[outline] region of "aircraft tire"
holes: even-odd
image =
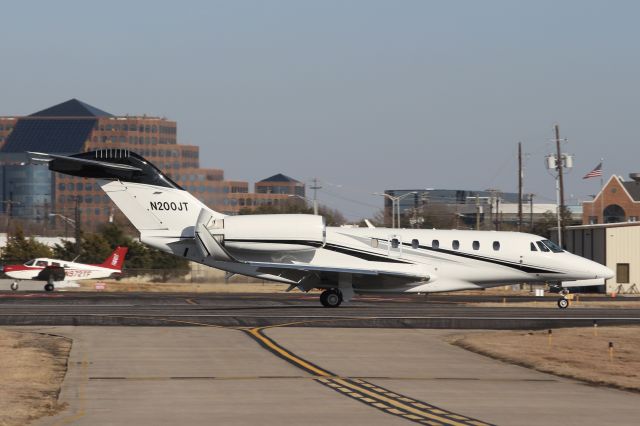
[[[560,309],[566,309],[569,305],[569,303],[568,299],[564,298],[560,298],[559,300],[558,298],[557,304]]]
[[[323,306],[329,308],[334,308],[340,306],[342,299],[341,295],[339,291],[334,289],[330,289],[322,292],[320,298],[320,300]]]
[[[19,286],[19,284],[18,283],[14,281],[10,286],[11,290],[16,291],[18,290]]]
[[[48,292],[50,292],[54,291],[54,285],[50,283],[48,283],[44,286],[44,290]]]

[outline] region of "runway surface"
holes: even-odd
[[[0,292],[0,325],[98,325],[167,326],[208,325],[252,327],[286,324],[294,326],[377,328],[529,329],[592,325],[595,320],[599,325],[640,324],[640,310],[621,307],[609,308],[571,308],[567,309],[519,307],[518,302],[541,299],[525,297],[508,297],[504,307],[484,307],[465,303],[472,301],[502,301],[503,297],[442,295],[418,296],[361,296],[337,308],[323,308],[318,301],[318,295],[294,293],[268,294],[136,293],[40,292]],[[555,301],[552,296],[545,301]],[[581,304],[588,306],[588,301]]]
[[[249,425],[322,425],[365,424],[369,426],[410,424],[468,426],[503,425],[636,425],[640,413],[639,394],[584,384],[487,358],[446,343],[446,336],[460,331],[413,329],[300,328],[293,327],[237,328],[202,326],[198,327],[19,327],[25,331],[63,335],[74,340],[59,400],[68,407],[55,417],[40,420],[37,425],[200,425],[218,424]]]

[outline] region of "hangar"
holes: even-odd
[[[563,235],[563,247],[570,252],[605,265],[617,273],[615,277],[606,281],[599,291],[609,294],[640,294],[640,222],[621,222],[619,223],[612,223],[572,226],[565,227]]]

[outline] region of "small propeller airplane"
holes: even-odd
[[[19,280],[28,280],[45,281],[44,291],[52,291],[56,288],[73,287],[78,287],[76,281],[92,279],[109,278],[121,273],[128,247],[117,247],[102,264],[86,264],[56,259],[40,258],[33,259],[23,264],[15,265],[4,265],[3,272],[14,280],[11,285],[12,290],[19,290]]]

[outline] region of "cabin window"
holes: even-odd
[[[371,238],[371,247],[374,248],[378,248],[379,242],[378,244],[378,239],[374,238]]]
[[[480,245],[479,241],[473,241],[472,246],[473,250],[479,250],[480,246]]]
[[[414,249],[418,249],[419,247],[419,240],[417,239],[413,239],[411,243],[412,248]]]
[[[36,266],[40,267],[44,267],[48,266],[46,261],[43,261],[41,260],[36,262]]]
[[[627,263],[617,263],[616,266],[616,282],[619,283],[629,283],[629,264]]]
[[[534,242],[531,242],[530,245],[531,251],[537,251],[537,250],[536,246]]]
[[[493,244],[493,250],[495,251],[499,251],[500,249],[500,242],[498,241],[494,241]]]
[[[399,240],[397,238],[393,238],[391,241],[391,247],[395,249],[399,247]]]
[[[541,242],[543,241],[540,241],[536,242],[537,245],[542,252],[547,252],[551,251]]]
[[[433,240],[432,243],[432,248],[437,249],[439,248],[439,240]]]
[[[460,244],[458,240],[453,240],[452,244],[452,248],[455,250],[458,250],[460,248]]]

